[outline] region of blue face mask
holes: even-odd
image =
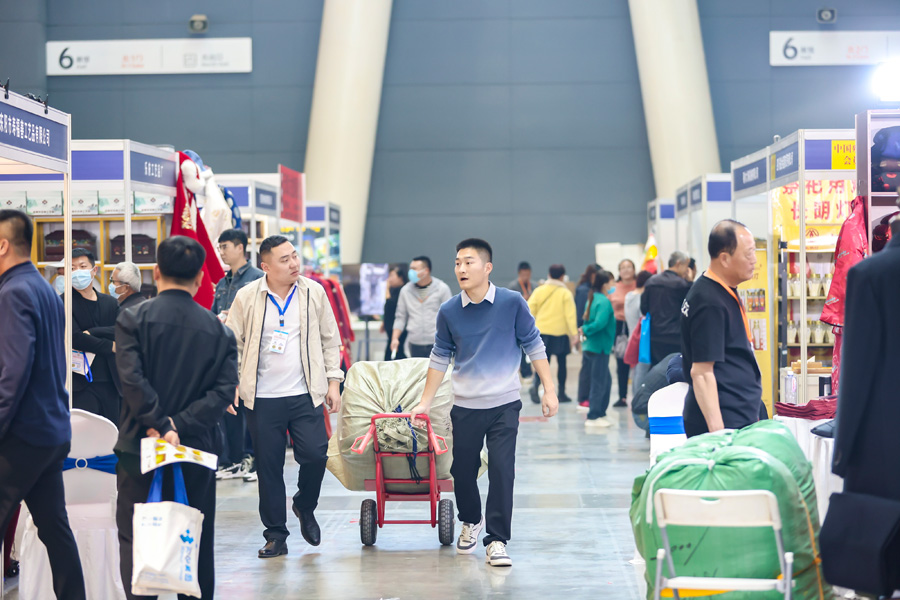
[[[418,283],[420,279],[417,271],[413,269],[409,269],[408,274],[409,281],[414,284]]]
[[[58,294],[63,294],[65,290],[65,279],[64,275],[58,275],[54,281],[54,287]]]
[[[91,285],[93,278],[91,270],[77,270],[72,272],[72,284],[75,289],[80,290],[85,290]]]
[[[117,286],[114,283],[110,282],[108,286],[109,295],[113,297],[114,298],[118,299],[120,295],[115,291]]]
[[[611,295],[615,292],[616,288],[615,286],[611,287],[610,287],[607,293],[607,295]]]

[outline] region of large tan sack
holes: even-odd
[[[327,467],[348,490],[363,491],[365,479],[375,479],[375,461],[373,443],[369,443],[362,455],[349,451],[356,438],[367,433],[373,414],[394,412],[399,404],[402,412],[407,412],[417,405],[421,398],[430,361],[424,357],[388,362],[361,362],[353,364],[347,373],[336,431],[329,442]],[[448,446],[452,448],[452,434],[450,412],[453,405],[449,368],[436,395],[429,414],[435,434],[445,438]],[[410,475],[409,463],[405,457],[385,457],[385,478],[409,479]],[[449,479],[452,460],[452,451],[436,457],[437,479]],[[420,493],[427,490],[427,484],[391,485],[388,490],[397,493]],[[416,468],[422,477],[429,477],[429,462],[425,455],[416,458]],[[427,448],[424,430],[415,427],[420,450]]]

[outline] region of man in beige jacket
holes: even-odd
[[[239,394],[248,410],[247,418],[256,454],[260,498],[259,507],[266,543],[257,553],[261,559],[287,554],[286,540],[288,536],[284,481],[285,431],[291,436],[295,461],[300,465],[297,493],[293,495],[292,510],[300,521],[302,537],[314,547],[320,544],[320,530],[314,515],[326,467],[327,438],[322,407],[324,402],[332,414],[340,409],[340,383],[343,379],[340,363],[341,341],[336,321],[325,291],[321,285],[300,275],[300,260],[294,247],[285,237],[276,235],[263,240],[259,252],[265,277],[248,284],[237,293],[226,321],[237,337],[240,378]]]

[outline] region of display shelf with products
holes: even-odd
[[[689,186],[689,217],[690,225],[689,229],[687,253],[697,261],[698,272],[704,272],[709,265],[709,258],[707,250],[708,236],[714,224],[723,219],[732,218],[731,193],[731,176],[729,172],[724,174],[705,174],[693,180]]]
[[[251,264],[258,265],[258,248],[263,239],[280,231],[283,221],[280,217],[281,209],[281,191],[279,174],[216,174],[217,183],[230,191],[241,213],[242,227],[248,237],[248,249]]]
[[[850,207],[857,190],[855,178],[856,161],[854,132],[850,130],[800,130],[778,141],[769,147],[769,197],[772,244],[778,256],[778,290],[776,335],[779,341],[778,366],[780,372],[791,363],[800,362],[799,380],[807,377],[807,360],[812,359],[826,370],[831,367],[834,339],[831,327],[819,321],[831,285],[835,244],[841,225],[851,213]],[[799,386],[795,400],[802,405],[812,398],[807,386]]]
[[[658,198],[648,203],[648,235],[653,235],[655,239],[659,257],[667,260],[668,256],[676,249],[676,240],[675,203],[670,199]]]
[[[335,278],[340,282],[342,265],[340,255],[340,228],[341,216],[340,207],[332,203],[308,203],[304,206],[305,220],[302,227],[301,249],[304,266],[327,277]]]
[[[9,91],[9,80],[0,95],[0,152],[0,208],[27,212],[29,196],[39,190],[51,190],[58,194],[62,225],[59,242],[64,263],[63,276],[71,282],[71,257],[73,238],[71,199],[71,116],[50,107],[46,104]],[[64,334],[66,361],[72,356],[72,287],[68,284],[63,294],[66,325]],[[66,368],[66,390],[72,391],[72,370]],[[72,393],[69,393],[69,406],[71,410]]]
[[[82,236],[80,242],[76,235],[75,244],[92,250],[99,266],[98,278],[101,288],[105,290],[115,265],[123,261],[131,261],[141,266],[144,285],[153,285],[152,266],[155,262],[156,248],[169,232],[175,196],[176,168],[176,155],[173,150],[139,143],[129,140],[77,140],[72,142],[72,219],[76,233]],[[41,215],[35,214],[35,242],[33,246],[33,259],[40,264],[61,260],[57,237],[63,222],[62,215]]]
[[[900,183],[900,151],[897,150],[900,139],[900,109],[882,109],[863,112],[856,116],[856,139],[858,160],[856,170],[860,196],[866,196],[867,205],[869,250],[870,254],[882,248],[891,218],[899,212],[897,188]]]
[[[752,278],[738,287],[749,316],[756,321],[756,328],[751,327],[754,352],[761,375],[762,387],[762,398],[769,414],[773,414],[773,403],[777,388],[776,377],[777,369],[776,365],[777,343],[771,343],[777,340],[774,313],[773,292],[775,288],[775,271],[770,264],[770,257],[775,255],[771,240],[771,206],[768,201],[768,186],[769,172],[768,147],[731,162],[732,217],[747,226],[754,236],[756,247],[756,263]]]
[[[675,212],[675,249],[687,254],[690,242],[689,191],[689,186],[685,185],[676,189]],[[663,264],[668,260],[668,256],[663,256]]]

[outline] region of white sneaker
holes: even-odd
[[[612,424],[609,420],[604,417],[601,417],[597,419],[589,419],[585,421],[585,427],[589,429],[600,428],[609,428]]]
[[[484,516],[478,524],[463,523],[461,532],[459,536],[456,548],[458,554],[470,554],[474,552],[477,547],[479,536],[484,527]]]
[[[216,473],[216,480],[226,480],[241,477],[242,475],[241,469],[242,467],[241,463],[235,463],[230,465],[220,466]]]
[[[506,551],[506,546],[503,542],[495,541],[488,545],[486,549],[486,563],[496,567],[512,567],[512,562]]]
[[[258,480],[255,457],[249,456],[251,457],[245,457],[242,462],[242,468],[241,473],[245,482],[254,482]]]

